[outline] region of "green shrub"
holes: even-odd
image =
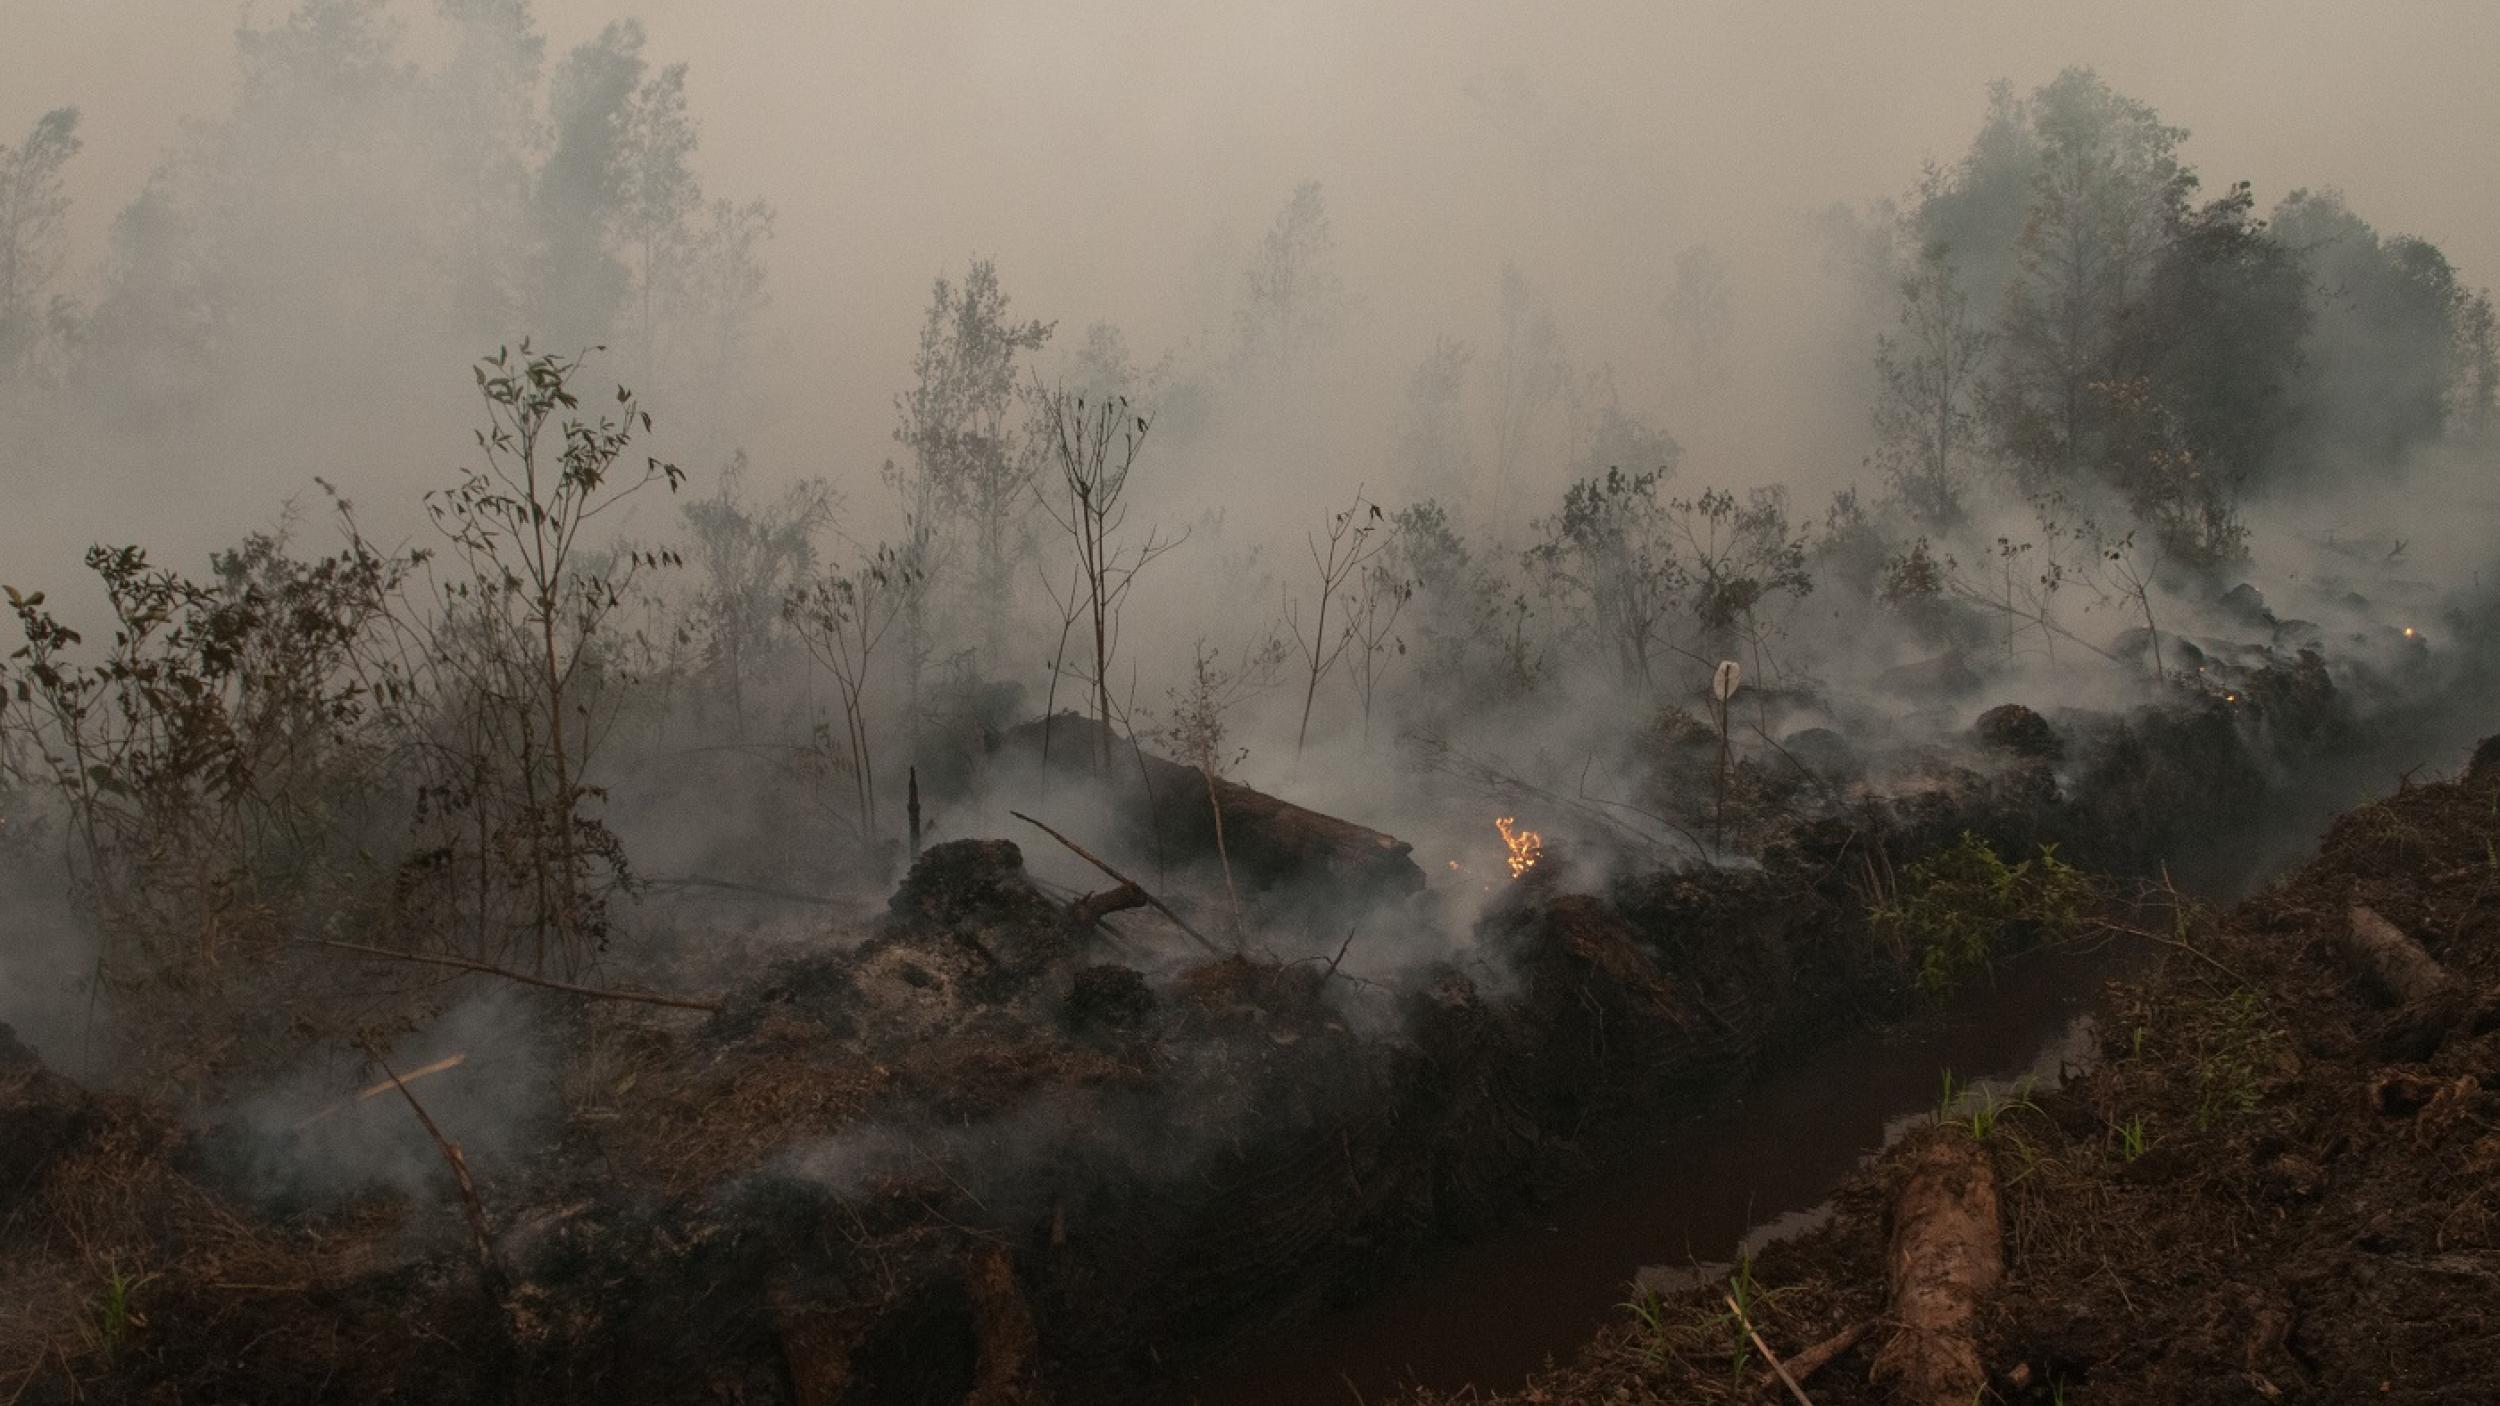
[[[2036,857],[2009,866],[1986,841],[1966,831],[1956,843],[1910,866],[1895,891],[1870,905],[1869,920],[1874,933],[1899,957],[1914,965],[1918,987],[1930,995],[1943,996],[1990,967],[1998,951],[2069,938],[2079,931],[2091,884],[2079,871],[2055,858],[2053,846],[2043,846]]]

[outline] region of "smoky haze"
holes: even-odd
[[[1438,334],[1489,344],[1506,262],[1546,300],[1574,366],[1611,366],[1620,395],[1684,443],[1686,479],[1795,482],[1806,495],[1854,476],[1866,451],[1865,350],[1881,318],[1854,304],[1815,231],[1814,212],[1903,194],[1926,162],[1959,157],[1993,79],[2026,90],[2080,64],[2185,128],[2209,190],[2251,179],[2262,211],[2294,187],[2338,187],[2378,228],[2434,238],[2474,283],[2500,268],[2500,213],[2469,165],[2500,145],[2500,100],[2480,66],[2500,45],[2500,14],[2480,5],[2099,5],[2055,10],[1954,4],[1521,7],[1501,5],[1034,6],[546,3],[535,7],[550,66],[616,18],[640,19],[652,67],[683,61],[706,193],[775,207],[753,411],[710,444],[674,446],[708,469],[732,442],[749,448],[764,483],[821,473],[870,500],[932,277],[992,257],[1018,314],[1058,321],[1049,365],[1099,320],[1118,325],[1140,363],[1191,345],[1223,349],[1251,247],[1298,181],[1322,182],[1346,288],[1361,299],[1330,399],[1325,478],[1375,482],[1409,371]],[[190,558],[260,522],[318,472],[375,506],[410,499],[457,458],[469,423],[464,359],[498,340],[480,329],[413,337],[406,308],[360,309],[347,395],[271,344],[229,353],[267,359],[272,383],[199,412],[248,422],[11,457],[15,510],[0,535],[10,580],[64,582],[90,540],[138,540]],[[62,285],[89,297],[107,269],[110,228],[191,123],[222,117],[236,91],[235,25],[278,23],[284,5],[17,0],[0,53],[0,132],[15,137],[54,106],[79,106],[85,149],[67,168],[71,239]],[[1680,258],[1699,248],[1723,271],[1729,328],[1707,377],[1669,316]],[[412,62],[440,63],[445,41],[429,4],[389,5]],[[353,227],[327,230],[308,256],[388,235]],[[664,429],[691,409],[657,400]]]
[[[1201,1094],[1294,1041],[1197,1021],[1249,973],[1364,1039],[1558,990],[1506,942],[1613,965],[1505,894],[1598,899],[1662,954],[1757,896],[1889,1001],[1978,975],[1995,941],[1824,943],[1903,912],[1898,883],[1937,844],[1987,873],[2158,875],[2211,898],[2261,877],[2391,777],[2453,769],[2488,730],[2500,676],[2500,185],[2499,6],[2104,4],[829,4],[764,0],[7,0],[0,17],[0,1027],[89,1083],[180,1089],[225,1172],[290,1205],[445,1185],[381,1070],[414,1070],[492,1182],[589,1123],[644,1127],[625,1098],[719,1103],[657,1071],[782,1050],[799,1012],[854,1054],[818,1061],[744,1132],[686,1186],[784,1174],[840,1190],[941,1155],[994,1207],[1087,1145],[1183,1181],[1263,1113]],[[1012,1019],[1189,1033],[1209,1055],[1138,1098],[1057,1102],[1007,1078],[976,1130],[947,1090],[812,1082],[988,1035]],[[711,1012],[699,1034],[645,1045],[572,997]],[[1753,938],[1783,989],[1825,984]],[[481,998],[490,977],[559,989]]]

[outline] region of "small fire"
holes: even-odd
[[[2408,639],[2416,638],[2416,628],[2409,626],[2403,628],[2403,636]]]
[[[1515,817],[1497,817],[1495,823],[1508,850],[1507,858],[1513,879],[1519,878],[1538,863],[1542,853],[1542,836],[1537,832],[1525,829],[1514,829]]]

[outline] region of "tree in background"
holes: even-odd
[[[2040,143],[2032,124],[2031,103],[2017,96],[2011,84],[2001,80],[1989,87],[1987,112],[1979,132],[1962,160],[1949,168],[1930,167],[1920,180],[1910,218],[1914,247],[1950,250],[1961,287],[1983,321],[1992,321],[2006,303],[2011,285],[2020,271],[2019,251],[2039,175]]]
[[[1576,481],[1565,490],[1561,513],[1534,524],[1542,539],[1526,553],[1526,563],[1582,609],[1576,625],[1596,651],[1610,656],[1623,682],[1636,687],[1650,683],[1661,634],[1689,578],[1678,558],[1671,517],[1657,493],[1665,475],[1657,469],[1633,471],[1611,466],[1603,475]]]
[[[2117,94],[2088,69],[2068,69],[2039,91],[2028,106],[2040,151],[2030,204],[2000,333],[2002,345],[1989,395],[1989,418],[2005,458],[2036,484],[2070,481],[2097,461],[2100,426],[2092,384],[2107,380],[2123,323],[2163,247],[2179,224],[2196,178],[2175,157],[2185,131],[2164,125],[2150,107]]]
[[[1993,336],[1969,316],[1969,301],[1945,246],[1931,245],[1899,286],[1899,323],[1895,332],[1877,337],[1878,398],[1874,414],[1878,461],[1893,496],[1914,521],[1933,530],[1948,530],[1964,521],[1978,447],[1978,390]]]
[[[966,525],[974,545],[976,606],[984,621],[985,654],[994,666],[1002,653],[1012,610],[1013,531],[1040,463],[1009,420],[1017,399],[1018,356],[1039,350],[1053,333],[1054,323],[1013,321],[992,261],[974,261],[960,287],[937,278],[914,362],[914,389],[897,397],[896,440],[910,449],[913,471],[925,486],[933,509]]]
[[[2249,214],[2256,201],[2245,182],[2182,219],[2156,259],[2113,353],[2113,380],[2144,380],[2159,394],[2164,414],[2176,419],[2179,446],[2196,456],[2205,495],[2235,495],[2266,472],[2305,416],[2299,399],[2300,351],[2311,330],[2307,284],[2298,259]],[[2212,519],[2215,504],[2194,509]],[[2145,506],[2139,485],[2129,495]]]
[[[500,340],[524,323],[533,301],[534,266],[513,252],[529,248],[534,238],[530,209],[534,162],[546,143],[539,102],[545,75],[545,42],[536,27],[528,0],[437,0],[437,8],[454,32],[452,56],[440,71],[426,79],[426,105],[439,138],[429,156],[434,179],[446,196],[441,214],[452,280],[447,311],[457,332],[480,341]]]
[[[727,419],[738,412],[739,371],[762,294],[761,243],[771,230],[769,206],[705,200],[691,165],[697,137],[682,65],[651,71],[640,26],[616,22],[551,66],[526,0],[441,0],[449,52],[435,68],[411,62],[385,0],[300,0],[279,19],[238,31],[236,99],[226,117],[192,125],[116,222],[94,312],[79,329],[79,382],[119,428],[195,427],[207,409],[247,387],[265,394],[374,360],[373,328],[391,327],[393,355],[417,359],[530,334],[551,345],[613,344],[644,385]]]
[[[71,305],[51,288],[65,253],[64,223],[70,205],[62,185],[62,171],[80,149],[78,108],[65,106],[46,113],[15,148],[0,146],[0,387],[18,378],[48,343],[62,336],[73,321]]]
[[[1403,412],[1392,452],[1392,464],[1398,480],[1420,495],[1463,488],[1474,479],[1474,456],[1463,420],[1463,398],[1474,350],[1467,342],[1440,335],[1410,375],[1405,393]]]
[[[1697,243],[1676,255],[1674,286],[1661,311],[1679,341],[1686,373],[1695,388],[1706,390],[1725,386],[1731,374],[1729,348],[1735,326],[1732,287],[1724,266],[1710,246]]]
[[[550,99],[553,144],[538,177],[534,200],[538,239],[540,314],[545,333],[559,344],[580,344],[604,338],[633,298],[635,278],[618,255],[614,237],[633,186],[641,177],[631,151],[635,104],[645,80],[644,33],[638,21],[616,21],[566,56],[553,75]]]
[[[1570,384],[1570,368],[1556,320],[1517,266],[1506,264],[1502,270],[1499,310],[1499,333],[1491,368],[1493,418],[1491,486],[1483,511],[1496,520],[1507,519],[1510,490],[1526,461],[1537,430]]]
[[[1245,300],[1236,315],[1236,353],[1242,365],[1258,379],[1285,380],[1308,369],[1314,357],[1335,343],[1347,308],[1346,293],[1335,260],[1335,245],[1320,183],[1306,180],[1296,187],[1263,236],[1245,277]]]
[[[2383,238],[2332,190],[2299,190],[2277,203],[2272,230],[2307,279],[2315,319],[2302,372],[2302,391],[2311,404],[2315,443],[2300,467],[2312,473],[2347,469],[2355,462],[2383,469],[2395,467],[2445,432],[2460,376],[2469,384],[2491,365],[2489,348],[2473,349],[2475,323],[2488,324],[2489,313],[2476,311],[2482,298],[2461,288],[2444,254],[2424,240],[2406,237]],[[2475,397],[2469,392],[2465,404],[2471,415]]]
[[[767,670],[788,597],[816,572],[818,535],[833,522],[838,500],[823,480],[806,480],[789,488],[776,502],[756,503],[747,492],[747,458],[741,451],[722,474],[715,494],[683,504],[681,513],[693,540],[692,558],[702,578],[691,612],[703,672],[729,702],[733,736],[743,741],[747,733],[749,684]]]
[[[1684,451],[1675,437],[1623,406],[1611,366],[1603,367],[1572,389],[1572,453],[1569,468],[1574,479],[1594,477],[1611,468],[1657,472],[1662,480],[1673,477]]]

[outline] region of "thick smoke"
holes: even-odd
[[[622,381],[653,417],[626,449],[686,471],[601,515],[581,563],[618,589],[575,682],[588,793],[642,879],[741,886],[756,901],[866,907],[900,861],[909,788],[931,838],[1012,831],[991,759],[999,733],[1044,710],[1106,711],[1158,752],[1408,837],[1456,918],[1502,854],[1490,820],[1513,804],[1659,863],[1741,858],[1702,825],[1714,755],[1831,786],[1865,768],[1817,746],[1904,757],[2000,700],[2120,711],[2180,689],[2234,704],[2255,655],[2314,648],[2363,714],[2406,719],[2479,679],[2484,647],[2441,612],[2488,564],[2491,369],[2490,224],[2447,179],[2279,119],[2298,86],[2260,93],[2155,56],[2223,38],[2205,18],[2156,47],[2113,18],[2023,43],[1995,19],[1847,12],[1808,36],[1765,16],[1104,12],[1095,24],[1022,16],[616,13],[583,2],[307,0],[217,23],[158,103],[99,74],[11,72],[0,353],[15,511],[0,532],[6,579],[100,645],[112,632],[76,558],[87,542],[138,543],[188,579],[256,526],[305,559],[338,550],[313,480],[344,493],[375,553],[432,552],[398,599],[422,615],[464,584],[428,503],[486,455],[471,363],[498,346],[589,353],[573,389],[588,414]],[[434,848],[372,828],[397,793],[360,771],[358,862],[405,866]],[[1068,479],[1091,423],[1120,497],[1091,546]],[[47,941],[14,958],[41,986],[88,955]],[[2338,63],[2392,52],[2401,23],[2343,36]],[[1742,665],[1745,691],[1715,719],[1705,683],[1722,660]],[[11,59],[67,43],[40,4]],[[2458,723],[2420,728],[2417,763],[2449,762]]]

